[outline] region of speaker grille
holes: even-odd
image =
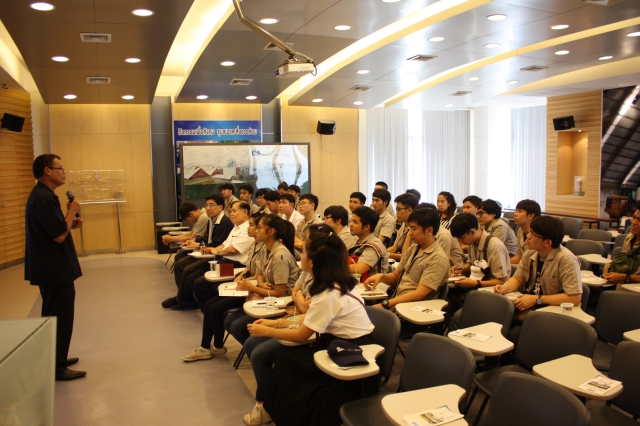
[[[107,43],[109,43],[112,41],[111,38],[111,34],[105,33],[80,33],[81,42]]]
[[[87,77],[86,79],[88,84],[110,84],[110,81],[111,77]]]

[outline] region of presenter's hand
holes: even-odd
[[[67,205],[67,214],[71,214],[75,216],[76,214],[81,212],[81,207],[78,201],[74,200],[73,202],[68,202]]]
[[[71,229],[76,229],[81,228],[83,223],[83,219],[81,217],[79,218],[75,218],[72,223]]]

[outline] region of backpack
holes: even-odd
[[[612,272],[628,274],[633,274],[637,271],[640,266],[640,247],[627,253],[622,252],[615,256],[610,264],[609,271]],[[632,248],[635,242],[635,238],[631,243]]]
[[[378,268],[378,272],[382,273],[381,265],[383,252],[375,243],[371,242],[366,242],[363,244],[352,247],[348,250],[349,256],[349,264],[358,264],[359,258],[367,247],[373,247],[377,253],[379,258],[377,266]],[[363,283],[371,276],[370,270],[363,274],[361,274],[360,282]]]

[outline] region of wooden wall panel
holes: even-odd
[[[547,153],[546,176],[546,205],[545,210],[549,212],[596,217],[599,211],[600,187],[601,137],[602,95],[601,91],[593,91],[584,93],[547,98]],[[567,166],[558,151],[558,132],[554,130],[552,118],[573,115],[576,123],[576,131],[581,129],[588,139],[586,153],[586,177],[583,186],[586,196],[558,195],[558,190],[561,194],[564,187],[558,185],[558,177],[559,169]]]
[[[124,170],[126,203],[121,205],[121,219],[123,249],[139,247],[149,247],[154,245],[154,235],[150,129],[150,105],[51,105],[50,110],[52,151],[61,157],[66,170]],[[83,209],[85,250],[91,252],[117,248],[117,222],[115,205],[84,205]],[[56,191],[63,202],[67,199],[63,196],[67,189],[67,184]],[[80,231],[73,231],[74,240],[78,249],[80,248]]]
[[[33,139],[30,94],[9,89],[0,91],[0,117],[5,113],[9,113],[26,118],[21,133],[0,129],[0,225],[3,231],[3,243],[0,247],[0,269],[10,262],[24,258],[25,244],[25,236],[24,215],[27,198],[35,183],[31,169],[33,160]]]

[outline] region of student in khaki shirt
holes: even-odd
[[[489,199],[483,201],[480,207],[476,213],[479,223],[485,230],[495,237],[499,238],[507,248],[510,257],[517,255],[517,245],[516,236],[512,228],[505,220],[501,219],[502,211],[502,207],[499,202]]]
[[[349,267],[351,272],[363,275],[370,271],[371,274],[380,273],[386,273],[389,267],[388,262],[388,254],[384,245],[379,239],[375,237],[372,231],[375,227],[379,218],[377,214],[371,209],[367,207],[361,207],[354,210],[352,214],[352,219],[349,226],[350,233],[358,238],[355,245],[348,250],[349,255],[359,255],[357,263],[350,263]],[[370,244],[374,244],[377,248],[370,246]]]
[[[446,229],[445,227],[441,226],[436,235],[436,240],[442,248],[448,259],[451,266],[461,268],[465,265],[464,256],[458,240],[452,236],[450,230]],[[436,206],[430,203],[420,203],[417,208],[421,208],[432,209],[439,213],[437,210]]]
[[[541,209],[538,203],[532,200],[525,199],[517,203],[513,220],[518,227],[516,238],[517,240],[517,254],[511,258],[510,262],[513,264],[518,265],[524,253],[527,249],[525,244],[530,228],[530,224],[533,219],[541,215]]]
[[[470,195],[463,199],[462,209],[464,213],[468,213],[472,214],[476,216],[478,208],[479,208],[483,200],[479,197],[474,195]],[[461,250],[462,248],[463,253],[466,253],[469,247],[465,245],[461,245]]]
[[[248,184],[244,184],[240,186],[239,192],[240,200],[250,205],[250,214],[257,213],[260,209],[260,207],[252,201],[253,193],[254,190],[252,186]]]
[[[309,226],[316,224],[319,225],[323,223],[321,219],[317,216],[315,212],[319,202],[318,197],[313,194],[308,193],[301,196],[298,201],[299,213],[303,216],[303,220],[299,221],[296,230],[295,242],[294,245],[297,251],[301,252],[304,244]],[[295,257],[298,258],[299,254]]]
[[[234,202],[239,201],[234,195],[235,189],[234,185],[230,183],[225,183],[220,186],[220,190],[221,194],[225,201],[224,204],[224,208],[223,213],[224,211],[225,216],[229,217],[231,212],[232,205]]]
[[[395,218],[387,212],[387,208],[390,202],[391,197],[389,192],[383,189],[376,189],[372,195],[372,208],[379,216],[379,220],[373,232],[376,237],[386,244],[392,237],[395,230]]]
[[[640,247],[640,210],[636,210],[632,218],[630,227],[630,231],[623,244],[622,249],[622,253],[630,253]],[[630,274],[615,272],[610,272],[610,264],[606,264],[602,277],[606,279],[610,283],[615,284],[630,283],[634,282],[635,283],[640,282],[640,268],[636,271]]]
[[[336,205],[334,206],[330,206],[324,210],[324,214],[323,223],[331,227],[336,234],[344,243],[347,249],[351,248],[359,239],[350,233],[348,223],[348,212],[344,207]]]
[[[409,230],[408,219],[418,204],[418,199],[415,195],[408,193],[400,195],[394,199],[396,206],[396,219],[402,223],[402,227],[398,230],[396,239],[394,245],[387,250],[390,258],[400,262],[403,255],[411,245],[411,239],[407,237]]]

